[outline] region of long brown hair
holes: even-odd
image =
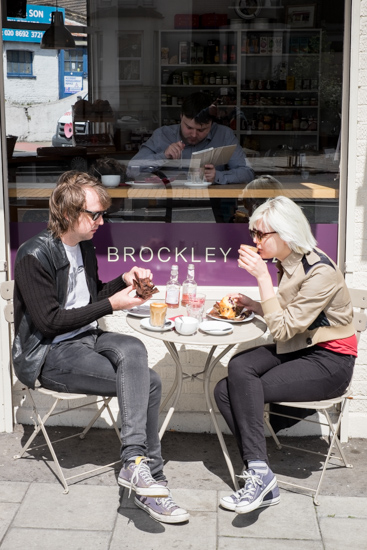
[[[105,210],[111,205],[111,200],[107,192],[98,179],[84,172],[72,171],[67,171],[61,175],[54,190],[51,195],[49,202],[50,217],[49,217],[48,228],[54,237],[60,237],[75,225],[78,219],[81,211],[85,206],[85,187],[93,188],[98,195],[103,209]]]

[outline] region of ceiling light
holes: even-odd
[[[73,49],[76,47],[74,38],[70,32],[65,28],[64,23],[63,16],[62,12],[57,11],[51,12],[51,23],[50,27],[46,30],[44,34],[40,45],[41,49]],[[56,10],[57,10],[57,2],[56,4]]]

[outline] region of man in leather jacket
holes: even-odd
[[[82,172],[70,171],[62,175],[50,198],[50,216],[48,228],[26,242],[18,249],[15,265],[14,314],[15,320],[15,335],[13,347],[13,363],[18,379],[32,389],[38,384],[55,391],[117,397],[121,416],[121,453],[122,467],[118,479],[119,485],[135,490],[135,504],[160,521],[175,523],[188,520],[189,515],[172,501],[164,473],[158,429],[158,416],[161,397],[161,382],[157,373],[148,367],[146,348],[140,340],[128,335],[103,331],[98,324],[98,319],[115,311],[129,309],[147,301],[135,295],[133,281],[136,276],[153,278],[150,270],[136,267],[105,284],[99,280],[97,260],[92,241],[93,236],[103,222],[103,217],[111,202],[108,193],[98,180]]]

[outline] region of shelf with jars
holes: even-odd
[[[278,136],[289,136],[283,144],[302,146],[307,141],[307,145],[318,148],[320,119],[320,91],[319,87],[321,39],[321,29],[285,28],[262,30],[226,29],[196,29],[159,31],[159,45],[160,57],[159,72],[160,124],[169,124],[179,121],[181,106],[185,97],[197,89],[210,93],[214,99],[221,98],[221,104],[218,113],[219,120],[232,128],[242,143],[247,134],[261,135],[260,149],[279,146]]]

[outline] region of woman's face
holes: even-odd
[[[253,228],[258,231],[264,233],[271,233],[262,237],[260,243],[258,238],[255,236],[253,240],[257,247],[260,255],[262,259],[269,259],[276,258],[282,261],[291,253],[291,250],[287,243],[281,239],[278,233],[272,233],[272,228],[266,229],[265,225],[264,225],[262,220],[258,220]]]

